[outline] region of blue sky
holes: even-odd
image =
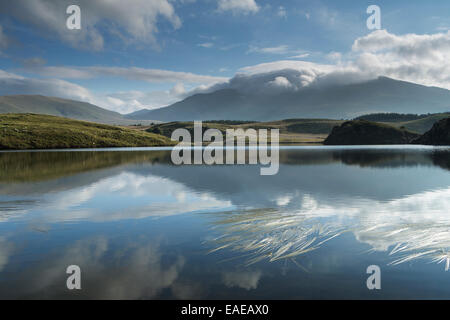
[[[129,112],[144,108],[160,107],[178,100],[189,94],[218,82],[225,82],[248,67],[281,61],[304,61],[319,65],[345,65],[349,68],[360,56],[351,50],[356,40],[370,37],[374,31],[367,28],[367,7],[374,4],[380,6],[382,27],[386,33],[375,38],[382,44],[386,38],[396,37],[397,48],[386,48],[398,53],[401,46],[407,46],[408,50],[417,46],[415,38],[406,44],[406,35],[417,35],[419,44],[426,42],[431,51],[434,40],[429,36],[442,34],[438,41],[445,44],[438,53],[447,59],[447,37],[450,26],[450,1],[322,1],[302,0],[280,1],[248,0],[155,0],[113,1],[63,0],[18,0],[0,4],[0,69],[4,84],[0,94],[38,93],[85,100],[121,112]],[[82,30],[68,30],[64,24],[68,16],[64,10],[71,4],[78,4],[81,9]],[[417,77],[422,71],[406,74],[398,72],[386,75],[410,81],[447,87],[447,79],[433,77],[425,80]],[[397,64],[401,56],[387,56],[377,51],[378,62]],[[436,52],[430,52],[428,58],[432,59]],[[321,73],[325,69],[316,67]]]

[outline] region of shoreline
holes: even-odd
[[[301,145],[281,144],[277,147],[281,150],[310,149],[324,149],[328,150],[339,149],[369,150],[386,149],[402,149],[406,150],[413,149],[428,149],[432,150],[439,149],[450,149],[450,146],[439,146],[411,144],[405,144],[373,145],[329,145],[309,144]],[[155,151],[171,151],[175,146],[159,146],[153,147],[149,147],[115,147],[93,148],[66,148],[44,149],[0,149],[0,153],[40,152],[109,152],[107,151],[116,152],[121,151],[132,152]],[[244,146],[245,150],[252,148],[258,148],[258,146]],[[221,149],[238,149],[238,147],[227,147],[225,146]],[[200,147],[192,147],[193,150]],[[205,145],[200,148],[204,149]],[[273,147],[268,146],[269,149]]]

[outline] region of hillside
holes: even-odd
[[[338,120],[318,119],[289,119],[285,120],[266,122],[227,121],[220,121],[210,120],[202,123],[203,130],[211,129],[217,129],[224,133],[228,129],[237,129],[241,128],[245,130],[251,128],[256,130],[263,129],[280,129],[280,143],[287,144],[300,144],[321,143],[336,125],[339,125],[343,122]],[[173,131],[179,128],[186,128],[193,136],[193,122],[170,122],[152,126],[146,131],[163,135],[167,137],[171,137]]]
[[[433,126],[436,123],[443,119],[450,117],[450,113],[441,113],[439,114],[434,114],[424,118],[416,120],[404,122],[398,122],[394,124],[395,126],[400,127],[404,127],[409,130],[415,132],[422,134],[430,130]]]
[[[286,91],[276,94],[267,94],[263,92],[244,91],[233,88],[223,89],[208,93],[194,95],[170,106],[155,110],[141,111],[125,116],[130,119],[148,119],[164,121],[215,120],[244,120],[267,121],[296,118],[320,118],[349,119],[364,114],[379,112],[402,113],[411,114],[436,113],[447,112],[450,108],[450,91],[445,89],[424,86],[412,83],[382,77],[378,79],[356,84],[321,87],[308,87],[295,91]]]
[[[449,118],[443,119],[439,121],[433,125],[432,129],[427,132],[422,136],[413,142],[413,143],[417,144],[432,145],[450,146],[450,116]]]
[[[0,96],[0,114],[11,113],[27,113],[51,115],[79,120],[110,124],[130,124],[135,123],[135,121],[131,121],[119,113],[104,109],[89,103],[53,97],[49,97],[37,95],[11,95],[7,96]]]
[[[106,125],[74,120],[58,117],[45,115],[25,114],[5,114],[0,116],[0,149],[48,149],[71,148],[92,148],[115,147],[133,147],[166,146],[174,144],[168,138],[158,135],[141,131]]]
[[[377,145],[400,144],[407,144],[418,138],[420,135],[403,129],[399,129],[389,125],[361,120],[356,120],[354,121],[348,121],[339,126],[335,127],[324,142],[325,145]]]

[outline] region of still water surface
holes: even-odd
[[[276,176],[260,176],[260,166],[175,166],[170,163],[170,151],[161,149],[115,150],[65,152],[0,152],[0,298],[199,299],[371,299],[450,298],[450,230],[450,148],[384,147],[361,148],[293,147],[280,150],[280,170]],[[69,292],[66,287],[66,267],[77,264],[82,269],[82,290]],[[382,290],[368,291],[366,268],[378,264],[382,273]]]

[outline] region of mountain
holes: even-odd
[[[321,87],[313,86],[300,89],[275,93],[254,92],[232,88],[218,90],[210,93],[196,94],[170,106],[154,110],[143,110],[125,116],[128,118],[138,120],[148,119],[164,121],[211,120],[246,120],[267,121],[294,118],[322,118],[349,119],[363,114],[383,112],[405,113],[410,114],[437,113],[450,111],[450,91],[445,89],[430,87],[383,77],[377,79],[356,84],[340,85]]]
[[[77,101],[53,97],[49,97],[37,95],[12,95],[8,96],[0,96],[0,114],[11,113],[27,113],[51,115],[74,119],[110,124],[116,124],[129,122],[129,120],[125,119],[121,114],[101,108],[97,106],[88,103]]]

